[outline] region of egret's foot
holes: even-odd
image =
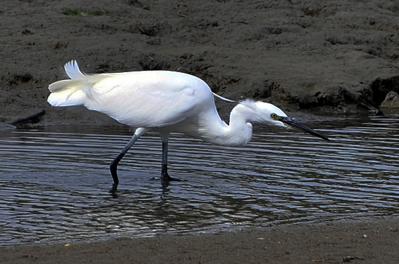
[[[112,187],[109,192],[110,193],[113,195],[115,195],[117,191],[117,186],[119,185],[114,183],[112,186]]]
[[[171,181],[181,181],[180,179],[171,177],[166,173],[165,173],[161,175],[161,181],[163,186],[168,186]]]
[[[183,181],[181,179],[177,178],[170,177],[169,176],[168,181]]]

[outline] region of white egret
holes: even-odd
[[[281,127],[293,126],[301,129],[315,136],[328,140],[328,138],[302,124],[300,124],[287,116],[282,110],[272,104],[259,101],[245,100],[238,103],[231,112],[229,124],[225,123],[220,117],[215,106],[214,95],[225,101],[235,102],[213,93],[208,85],[198,77],[184,73],[169,71],[141,71],[114,73],[88,74],[82,74],[76,61],[70,61],[64,65],[66,73],[70,79],[57,81],[49,85],[50,94],[47,101],[53,106],[69,106],[82,105],[89,109],[106,114],[121,123],[136,129],[130,141],[110,165],[110,170],[113,178],[112,193],[116,192],[118,184],[117,167],[120,161],[141,135],[150,130],[159,132],[162,140],[162,162],[161,179],[163,184],[167,184],[172,179],[167,173],[168,140],[169,132],[179,132],[202,139],[209,142],[222,145],[243,145],[249,142],[252,136],[252,123],[259,122]]]

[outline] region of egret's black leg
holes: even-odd
[[[144,131],[145,130],[140,128],[135,131],[135,133],[131,139],[128,143],[120,153],[112,162],[110,165],[110,169],[112,177],[114,182],[110,191],[110,193],[114,194],[117,190],[117,188],[119,181],[117,174],[117,168],[118,164],[128,151],[134,144]]]
[[[170,181],[181,181],[178,179],[170,177],[167,171],[168,155],[168,138],[166,137],[162,137],[162,162],[161,177],[161,181],[163,186],[167,186],[168,185]]]
[[[169,176],[167,171],[168,147],[168,141],[167,137],[165,140],[163,137],[162,142],[162,162],[161,177],[161,181],[164,182],[168,181],[170,180],[170,176]]]

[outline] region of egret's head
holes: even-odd
[[[282,118],[286,118],[288,116],[281,109],[276,106],[272,104],[259,101],[255,101],[257,102],[253,102],[254,106],[254,112],[257,116],[256,117],[256,121],[263,123],[266,123],[274,126],[283,127],[288,127],[282,122]]]
[[[327,137],[317,132],[292,118],[288,117],[281,109],[272,104],[259,101],[245,100],[239,104],[241,104],[249,109],[251,118],[252,121],[261,123],[265,123],[276,126],[281,127],[294,127],[309,133],[315,136],[328,140]]]

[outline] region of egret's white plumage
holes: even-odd
[[[247,143],[251,139],[252,131],[251,121],[269,122],[284,126],[280,121],[275,121],[270,118],[272,111],[282,116],[286,116],[279,108],[267,103],[248,100],[239,103],[231,113],[230,126],[225,123],[219,116],[214,101],[214,95],[209,87],[203,80],[188,74],[170,71],[142,71],[121,73],[83,74],[75,60],[65,64],[65,71],[71,80],[63,80],[50,84],[49,89],[51,93],[47,101],[54,106],[60,106],[83,105],[89,109],[107,114],[119,122],[135,128],[142,127],[160,131],[164,133],[173,132],[182,132],[205,139],[214,143],[235,145]]]
[[[220,117],[215,106],[214,95],[226,101],[233,101],[214,94],[206,83],[198,77],[184,73],[169,71],[140,71],[117,73],[85,74],[81,72],[76,61],[72,61],[65,64],[65,71],[70,79],[58,81],[49,85],[49,89],[51,93],[48,98],[48,102],[54,106],[84,105],[86,108],[107,114],[119,122],[132,127],[137,128],[133,142],[148,129],[160,132],[164,142],[167,142],[167,135],[171,132],[179,132],[198,137],[213,143],[227,145],[238,145],[248,143],[252,136],[252,122],[260,122],[285,127],[283,120],[287,115],[279,108],[271,104],[258,101],[246,100],[237,104],[231,112],[229,124],[225,123]],[[120,159],[116,161],[115,170],[118,163]]]

